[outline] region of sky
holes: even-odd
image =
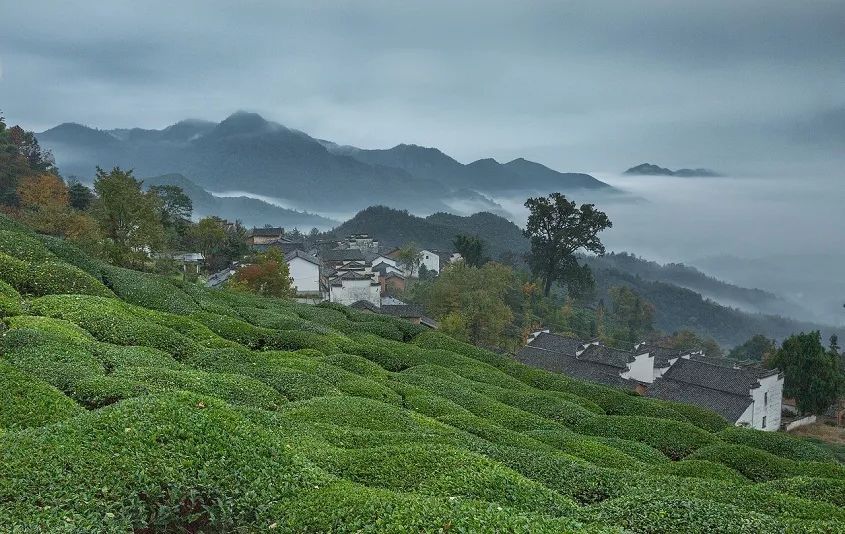
[[[313,1],[52,1],[3,2],[0,12],[0,107],[9,121],[37,131],[70,121],[102,128],[129,127],[161,128],[187,117],[219,121],[238,109],[249,110],[317,137],[367,148],[384,148],[403,142],[438,147],[465,163],[485,156],[505,161],[522,156],[565,171],[615,172],[644,161],[675,167],[709,167],[731,174],[769,175],[811,172],[839,177],[845,155],[845,1],[745,0],[690,2],[673,0],[560,2],[556,1]]]

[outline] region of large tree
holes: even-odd
[[[179,186],[169,184],[150,187],[149,191],[159,198],[159,216],[165,231],[167,245],[170,249],[183,247],[191,224],[190,220],[193,210],[192,200]]]
[[[0,204],[15,206],[19,204],[18,189],[22,178],[32,175],[51,174],[58,175],[52,154],[40,146],[33,132],[23,130],[20,126],[7,127],[4,119],[0,113]]]
[[[463,234],[459,234],[454,239],[453,244],[456,250],[462,257],[468,266],[481,267],[486,261],[484,255],[485,244],[481,237]]]
[[[574,201],[570,201],[561,193],[554,193],[546,197],[528,198],[524,204],[529,210],[529,218],[523,234],[530,239],[531,245],[528,262],[533,274],[541,279],[543,284],[543,294],[548,297],[554,282],[565,283],[569,275],[579,279],[579,288],[583,287],[584,275],[583,270],[575,258],[575,253],[582,250],[601,255],[606,251],[598,236],[599,232],[613,226],[606,214],[596,209],[593,204],[584,204],[579,207]]]
[[[127,266],[137,266],[145,260],[148,252],[160,250],[164,240],[164,230],[160,217],[160,200],[156,194],[143,191],[142,182],[134,178],[131,170],[125,171],[116,167],[109,173],[98,167],[94,187],[97,197],[93,204],[92,213],[106,241],[106,251],[114,263]]]
[[[75,177],[71,176],[68,180],[68,193],[70,206],[77,210],[82,211],[87,210],[94,199],[93,191],[88,187],[83,184]]]
[[[233,280],[229,282],[228,287],[234,290],[254,292],[262,295],[278,297],[288,297],[296,295],[291,285],[292,281],[290,277],[289,267],[280,250],[275,247],[271,247],[264,253],[256,255],[256,261],[239,269],[235,275]]]
[[[843,385],[843,376],[835,350],[825,350],[822,344],[819,330],[814,332],[797,334],[786,339],[779,350],[766,363],[767,367],[780,369],[785,375],[784,396],[795,398],[797,407],[801,413],[820,414],[828,409],[842,391]]]
[[[519,284],[510,267],[490,262],[479,268],[470,266],[463,262],[457,262],[444,269],[439,276],[428,285],[421,287],[419,299],[429,313],[441,321],[441,327],[445,333],[472,343],[494,346],[500,345],[506,341],[507,331],[515,316],[507,301],[509,291]]]
[[[400,248],[396,256],[397,262],[406,272],[409,277],[414,277],[418,276],[419,268],[422,262],[422,253],[420,249],[415,243],[411,242]]]
[[[757,334],[748,339],[746,342],[733,348],[728,355],[729,358],[740,360],[745,360],[747,359],[759,361],[764,361],[774,355],[777,349],[775,340],[770,339],[761,334]]]

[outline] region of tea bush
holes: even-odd
[[[698,449],[705,447],[717,441],[713,435],[691,424],[678,421],[638,416],[596,416],[582,420],[574,429],[580,433],[606,437],[617,437],[645,443],[659,450],[672,459],[677,460],[686,457]],[[703,456],[701,459],[710,459]]]
[[[19,290],[24,288],[28,277],[29,264],[26,262],[4,253],[0,252],[0,279],[9,285]]]
[[[13,431],[25,428],[38,427],[71,418],[85,412],[74,401],[55,388],[18,369],[0,359],[0,435],[4,430]]]
[[[32,295],[39,296],[50,294],[82,294],[105,297],[114,297],[115,295],[100,281],[84,271],[69,264],[47,262],[29,265],[28,274],[24,282],[24,292]]]
[[[118,296],[126,302],[147,308],[184,315],[198,309],[195,301],[163,276],[147,273],[142,273],[112,266],[104,266],[102,270],[103,282]]]
[[[41,262],[57,259],[39,239],[34,235],[6,230],[0,230],[0,252],[26,262]]]
[[[42,235],[37,235],[38,238],[52,254],[61,260],[82,270],[101,281],[102,279],[102,272],[103,265],[100,261],[93,259],[76,246],[64,239],[52,236]]]
[[[831,452],[810,442],[779,432],[768,432],[736,427],[732,427],[721,431],[717,434],[721,440],[740,445],[744,445],[772,453],[778,456],[794,460],[821,461],[835,461]]]
[[[0,318],[22,314],[21,303],[22,299],[19,293],[10,285],[0,279]]]

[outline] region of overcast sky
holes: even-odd
[[[845,2],[780,0],[563,2],[349,1],[256,2],[172,1],[9,1],[0,6],[0,105],[8,120],[38,131],[68,120],[102,128],[138,126],[157,129],[187,117],[220,120],[237,109],[245,109],[319,137],[368,148],[387,147],[403,142],[439,147],[464,162],[491,155],[502,162],[521,155],[563,170],[614,171],[645,160],[671,166],[706,166],[737,173],[794,165],[838,168],[845,152]]]

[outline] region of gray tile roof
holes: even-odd
[[[751,396],[746,393],[745,395],[732,393],[688,383],[681,382],[661,377],[655,380],[653,384],[649,386],[646,394],[651,397],[695,405],[716,412],[730,422],[736,422],[752,402]],[[675,365],[685,360],[679,360]]]
[[[619,368],[594,361],[580,359],[573,356],[555,352],[527,345],[519,350],[515,356],[515,359],[530,366],[564,374],[573,378],[609,386],[632,390],[636,386],[636,382],[619,377],[621,371]]]
[[[624,370],[627,369],[627,363],[634,361],[634,354],[630,352],[601,345],[590,345],[577,357],[582,360],[592,361]]]
[[[300,249],[296,249],[285,254],[285,259],[288,263],[295,258],[300,258],[305,260],[316,265],[319,265],[319,260],[315,257],[307,253]]]
[[[422,309],[418,306],[410,304],[390,305],[382,304],[381,309],[384,314],[396,316],[402,318],[420,318],[426,315],[425,314]]]
[[[258,236],[268,237],[269,236],[282,236],[284,233],[284,228],[279,227],[254,228],[247,232],[247,237]]]
[[[562,353],[574,356],[577,352],[581,350],[583,342],[576,338],[542,332],[530,344],[530,346]]]
[[[642,352],[647,352],[654,357],[654,368],[667,368],[670,364],[670,360],[680,358],[682,355],[689,354],[689,351],[685,351],[677,349],[672,349],[664,347],[654,346],[644,344],[638,349]]]
[[[707,388],[716,391],[739,395],[749,395],[749,390],[758,386],[758,373],[752,370],[744,369],[737,369],[695,360],[682,358],[673,364],[663,375],[659,380],[672,380],[678,382]]]
[[[320,255],[320,259],[325,262],[352,261],[364,261],[365,259],[364,255],[360,249],[334,249],[321,252]]]

